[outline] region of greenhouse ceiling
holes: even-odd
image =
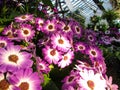
[[[75,12],[75,11],[79,12],[79,14],[85,17],[88,22],[89,18],[95,14],[100,16],[101,15],[103,10],[113,9],[112,8],[112,7],[109,0],[51,0],[54,5],[55,5],[56,1],[61,2],[62,9],[65,10],[69,10],[68,14],[70,12]],[[59,6],[58,9],[61,9]],[[95,12],[97,13],[94,13]]]

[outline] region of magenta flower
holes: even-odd
[[[70,50],[68,52],[63,55],[61,60],[58,62],[58,66],[62,68],[63,68],[70,65],[71,64],[74,57],[74,52]]]
[[[74,37],[76,37],[80,38],[82,36],[83,32],[82,28],[78,22],[74,22],[72,26],[73,31],[74,33]]]
[[[96,46],[90,46],[87,51],[87,53],[89,56],[91,60],[101,60],[102,57],[103,59],[102,51]]]
[[[33,63],[31,59],[31,57],[32,55],[26,52],[21,52],[21,48],[18,46],[14,46],[10,45],[5,48],[7,49],[1,48],[0,49],[0,71],[3,72],[10,71],[11,72],[21,68],[27,68],[31,67]]]
[[[61,23],[61,27],[62,33],[67,34],[65,35],[72,36],[73,35],[73,31],[72,28],[73,22],[72,21],[66,24],[65,22]]]
[[[8,80],[10,83],[18,88],[17,90],[42,90],[42,87],[40,86],[41,82],[39,76],[37,72],[33,72],[32,69],[28,68],[29,69],[21,69],[16,72],[13,72],[15,73],[11,75],[8,79]],[[12,89],[15,90],[17,89]]]
[[[3,90],[13,90],[14,86],[13,85],[12,86],[10,82],[8,82],[8,81],[3,73],[0,73],[0,89]]]
[[[118,85],[116,84],[112,84],[112,82],[113,80],[111,75],[109,78],[106,76],[107,86],[108,86],[107,89],[110,90],[118,90]]]
[[[26,15],[20,15],[22,16],[15,17],[15,22],[21,22],[32,21],[33,19],[33,15],[29,14],[24,14]]]
[[[18,36],[18,38],[24,40],[28,41],[32,39],[33,39],[33,38],[35,35],[35,31],[34,31],[32,26],[29,24],[22,24],[20,25],[20,29],[18,29],[16,33]]]
[[[4,37],[0,36],[0,48],[4,48],[8,46],[9,45],[13,45],[13,43],[6,37]]]
[[[41,31],[43,29],[44,19],[40,18],[36,18],[36,26],[38,31]]]
[[[42,32],[47,33],[45,34],[50,34],[56,32],[57,28],[57,25],[56,20],[52,19],[54,20],[47,20],[44,22]]]
[[[107,68],[105,63],[104,58],[101,58],[101,61],[100,59],[96,61],[93,61],[93,68],[98,72],[102,74],[106,74],[106,70]]]
[[[40,72],[44,73],[48,73],[50,71],[49,64],[48,64],[39,57],[37,57],[36,60],[36,64],[38,72],[40,71]]]
[[[62,51],[65,52],[69,50],[72,46],[69,40],[64,34],[56,33],[57,34],[53,34],[51,37],[51,42],[54,48],[58,48],[57,49]]]
[[[67,76],[62,80],[63,84],[62,86],[62,90],[66,90],[70,87],[75,88],[76,86],[76,89],[79,88],[78,83],[77,85],[77,81],[79,78],[79,73],[73,70],[69,73],[71,74]]]
[[[83,42],[76,42],[74,45],[75,52],[76,51],[78,51],[84,54],[86,54],[86,52],[88,48],[87,44]]]
[[[58,62],[61,58],[61,54],[56,48],[52,48],[48,46],[47,46],[44,48],[43,48],[42,52],[43,51],[44,58],[50,65],[52,63],[57,64]]]
[[[3,31],[2,30],[2,34],[8,37],[9,38],[13,38],[14,37],[14,33],[13,30],[12,25],[8,25],[10,26],[5,27]]]
[[[96,39],[96,33],[94,31],[90,30],[86,30],[85,34],[86,38],[89,42],[90,43],[92,44],[95,43]]]

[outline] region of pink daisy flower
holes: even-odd
[[[96,39],[96,33],[92,30],[86,30],[85,34],[86,38],[89,42],[89,43],[93,44],[91,43],[95,43]]]
[[[47,20],[44,22],[42,31],[47,34],[49,34],[55,32],[57,29],[56,20],[52,19],[54,20]]]
[[[43,72],[44,73],[48,73],[50,71],[49,64],[48,64],[40,58],[38,57],[36,58],[37,70]]]
[[[116,84],[112,84],[113,79],[112,78],[110,75],[109,79],[106,75],[107,87],[108,85],[107,90],[118,90],[118,85]]]
[[[72,27],[73,23],[72,21],[67,24],[65,23],[60,23],[62,24],[61,27],[62,31],[64,34],[72,36],[73,35],[73,31],[71,27]]]
[[[27,68],[29,69],[21,69],[16,72],[9,77],[8,80],[11,84],[17,87],[17,89],[18,90],[42,90],[42,87],[40,86],[41,82],[39,76],[37,72],[33,72],[31,68]],[[16,90],[16,89],[14,89],[12,90]]]
[[[3,48],[0,48],[0,71],[3,72],[10,71],[11,72],[16,70],[20,68],[27,68],[31,67],[33,63],[31,59],[31,57],[32,55],[26,52],[21,52],[21,48],[18,46],[14,46],[10,45],[5,48],[7,49]]]
[[[6,26],[2,32],[2,34],[7,36],[9,38],[13,38],[14,37],[14,33],[13,30],[12,25],[9,25],[7,28]]]
[[[40,18],[36,18],[36,26],[38,31],[41,31],[43,27],[44,21],[44,19]]]
[[[75,51],[78,51],[84,54],[86,54],[86,51],[88,48],[87,44],[83,42],[78,42],[74,44]]]
[[[0,48],[4,48],[8,46],[9,45],[13,45],[13,43],[6,37],[4,37],[0,36]]]
[[[20,15],[22,16],[15,17],[15,22],[21,22],[32,21],[33,19],[33,15],[29,14],[24,14],[26,15]]]
[[[35,35],[35,31],[34,31],[32,26],[29,24],[21,24],[20,27],[21,28],[17,30],[16,34],[17,34],[19,39],[22,39],[28,41],[32,39],[33,39],[33,38]]]
[[[97,46],[90,46],[87,51],[87,53],[89,56],[91,60],[101,60],[102,57],[103,59],[102,52]]]
[[[45,48],[43,48],[42,52],[43,51],[44,58],[50,65],[52,63],[57,64],[60,59],[61,59],[61,55],[59,51],[57,49],[49,47],[50,46],[46,46]]]
[[[57,49],[62,51],[65,52],[69,50],[72,46],[69,40],[65,35],[58,33],[54,34],[51,36],[51,42],[54,48],[58,48]]]
[[[78,85],[76,81],[79,79],[79,73],[74,71],[73,70],[70,72],[70,75],[66,76],[62,81],[64,84],[62,85],[62,90],[68,90],[69,87],[71,86],[71,87],[73,87],[73,88],[76,87],[77,88],[76,86]],[[78,87],[79,88],[79,87]]]
[[[96,74],[93,70],[89,70],[85,69],[81,72],[80,73],[81,78],[78,80],[77,81],[81,88],[81,90],[106,90],[107,84],[106,86],[106,81],[101,74],[97,73]]]
[[[83,30],[82,32],[82,27],[80,26],[78,22],[74,22],[72,26],[73,31],[74,33],[74,37],[76,37],[80,38],[82,36]]]
[[[3,90],[13,90],[13,88],[14,90],[13,85],[10,84],[10,81],[9,83],[7,79],[6,79],[4,74],[2,73],[0,73],[0,89]]]
[[[59,61],[58,65],[59,67],[63,68],[70,65],[71,64],[74,57],[74,52],[70,50],[68,52],[63,55],[61,60]]]

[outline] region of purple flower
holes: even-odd
[[[83,32],[82,28],[79,24],[78,22],[74,22],[71,28],[72,28],[74,33],[74,37],[80,38],[82,36]]]
[[[9,38],[13,38],[14,36],[13,28],[12,25],[8,25],[10,26],[5,27],[3,31],[2,30],[2,34],[8,37]]]
[[[45,34],[50,34],[56,32],[57,28],[56,21],[55,19],[51,20],[47,20],[44,22],[42,32],[47,33]]]
[[[74,47],[75,51],[79,51],[84,54],[85,54],[88,48],[87,44],[83,42],[76,42],[74,45]]]
[[[36,57],[36,62],[37,70],[42,72],[43,73],[48,73],[50,71],[49,64],[48,64],[44,61],[38,57],[37,59]]]
[[[106,70],[107,68],[105,63],[104,58],[101,58],[101,61],[100,59],[96,61],[93,61],[93,66],[94,70],[95,70],[100,73],[105,75],[106,74]]]
[[[16,33],[18,36],[17,38],[20,39],[28,41],[32,39],[33,39],[33,38],[35,35],[35,31],[34,31],[32,26],[29,24],[22,24],[20,25],[20,29],[18,29]]]
[[[31,67],[33,63],[31,59],[31,57],[32,55],[26,52],[21,52],[21,48],[18,46],[14,46],[10,45],[5,48],[7,49],[3,48],[0,48],[0,71],[3,72],[10,71],[11,72],[16,70],[20,68],[27,68]]]
[[[69,37],[73,36],[73,32],[72,28],[73,22],[72,21],[66,24],[65,22],[61,23],[61,27],[62,33],[63,33],[69,36]]]
[[[23,15],[15,17],[15,22],[21,22],[32,21],[33,19],[33,15],[29,14],[24,14],[26,15]]]
[[[51,38],[51,42],[54,48],[58,48],[57,49],[62,51],[65,52],[69,50],[72,46],[69,40],[66,36],[66,35],[60,33],[56,33],[52,35]]]
[[[74,57],[74,52],[70,50],[68,52],[63,55],[61,60],[58,62],[58,66],[62,68],[63,68],[70,65],[71,64]]]
[[[96,46],[90,46],[87,51],[86,51],[89,56],[91,60],[101,60],[102,57],[103,59],[102,51]]]
[[[67,76],[62,80],[63,84],[62,86],[62,90],[67,90],[71,89],[69,90],[75,90],[72,88],[76,88],[74,89],[79,90],[79,86],[77,82],[77,81],[80,77],[79,78],[79,73],[73,70],[69,73],[71,74]],[[68,88],[69,88],[70,89],[68,89]]]
[[[96,33],[94,31],[90,30],[86,30],[85,32],[85,36],[86,38],[89,42],[89,43],[93,44],[91,43],[95,43],[96,39]]]
[[[13,84],[12,86],[10,82],[8,82],[8,81],[4,74],[2,73],[0,73],[0,89],[3,90],[13,90]]]
[[[57,64],[58,62],[61,58],[61,54],[56,48],[52,48],[49,46],[45,46],[47,47],[43,48],[42,53],[43,51],[44,59],[50,64],[52,63]]]
[[[104,36],[102,37],[101,38],[101,42],[106,45],[107,45],[111,44],[112,40],[112,38],[108,36]]]
[[[4,37],[0,36],[0,48],[4,48],[8,46],[9,45],[13,45],[13,41],[12,43],[7,37]]]
[[[33,72],[31,68],[27,68],[29,69],[21,69],[15,72],[13,72],[15,73],[11,75],[8,79],[8,80],[10,83],[18,88],[17,90],[42,90],[42,87],[40,86],[41,82],[39,76],[37,72]],[[15,90],[17,89],[12,89]]]
[[[43,29],[44,19],[40,18],[36,18],[36,27],[38,31],[41,31]]]

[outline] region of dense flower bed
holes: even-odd
[[[106,72],[107,68],[105,63],[102,50],[98,47],[98,45],[96,35],[92,30],[86,30],[82,28],[79,24],[79,23],[72,19],[63,18],[65,19],[63,19],[57,16],[45,18],[44,19],[40,17],[35,17],[34,15],[28,14],[24,14],[26,15],[21,15],[14,18],[14,20],[10,25],[6,26],[2,32],[1,31],[0,42],[0,89],[3,90],[40,90],[45,89],[48,83],[58,75],[54,72],[53,72],[55,68],[60,71],[68,69],[67,74],[63,73],[59,74],[64,74],[64,77],[57,79],[63,84],[57,89],[68,90],[118,90],[118,85],[114,84],[112,84],[112,77],[107,77]],[[50,90],[54,90],[53,88]],[[55,76],[50,76],[53,75]]]

